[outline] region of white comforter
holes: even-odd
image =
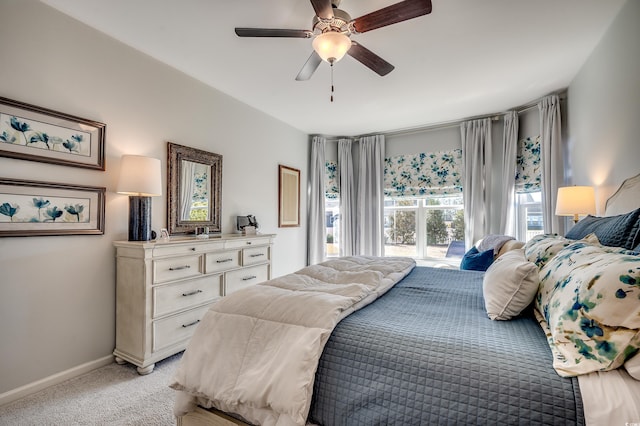
[[[319,358],[330,333],[340,320],[356,310],[367,305],[383,294],[413,269],[415,261],[408,258],[347,257],[330,260],[231,294],[213,305],[203,318],[190,342],[170,387],[180,391],[174,409],[176,415],[181,416],[192,410],[197,404],[239,414],[252,423],[266,425],[304,425],[310,408],[314,380]]]

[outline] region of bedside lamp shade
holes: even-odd
[[[579,219],[579,215],[595,214],[595,192],[593,187],[585,186],[572,186],[568,187],[558,188],[556,208],[556,215],[561,216],[573,216],[574,223],[577,223]]]
[[[129,195],[129,241],[147,241],[151,239],[151,201],[150,197],[162,195],[161,165],[160,159],[131,155],[122,156],[120,175],[117,189],[117,193]]]
[[[133,155],[126,155],[122,157],[120,174],[120,178],[118,183],[117,192],[121,194],[141,196],[158,196],[162,195],[161,169],[161,163],[159,159]]]

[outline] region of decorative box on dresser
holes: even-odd
[[[244,287],[271,279],[271,251],[274,234],[243,235],[231,234],[204,239],[188,238],[173,238],[167,241],[138,242],[134,241],[115,241],[117,263],[116,281],[116,347],[114,351],[116,362],[121,363],[129,362],[137,366],[138,374],[147,374],[153,371],[156,362],[183,350],[203,315],[214,301]]]

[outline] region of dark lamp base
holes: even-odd
[[[129,241],[147,241],[151,240],[151,197],[147,196],[129,196]]]

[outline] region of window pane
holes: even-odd
[[[390,203],[385,202],[385,206],[390,205],[396,206],[393,208],[385,207],[384,228],[385,247],[384,252],[385,256],[404,256],[417,257],[416,244],[416,226],[417,200],[386,200]]]
[[[428,198],[416,199],[385,199],[385,256],[408,256],[418,258],[430,258],[443,259],[447,256],[451,241],[457,241],[462,243],[454,244],[456,248],[461,247],[464,251],[464,223],[461,193],[454,196],[432,196]],[[458,254],[456,249],[456,256],[459,260],[463,253]]]
[[[543,220],[541,202],[541,192],[533,192],[531,193],[525,193],[517,194],[516,201],[516,207],[517,239],[526,242],[536,235],[544,233],[543,226]]]
[[[339,256],[339,198],[325,198],[325,215],[326,237],[326,251],[327,257],[334,257]]]
[[[418,206],[420,200],[416,199],[397,199],[385,198],[384,205],[385,209],[390,208],[410,208]]]
[[[440,258],[451,257],[460,258],[462,254],[456,249],[460,247],[464,248],[464,213],[462,207],[462,197],[455,197],[446,197],[430,198],[426,200],[426,242],[427,244],[425,256],[431,258]],[[460,207],[458,208],[440,208],[440,206],[445,207]],[[463,243],[457,243],[451,244],[455,241]]]

